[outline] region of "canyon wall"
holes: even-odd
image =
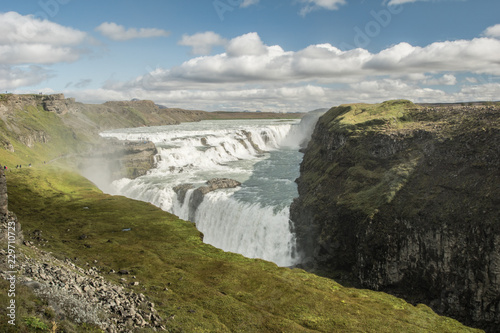
[[[297,237],[298,248],[304,258],[302,266],[306,269],[331,276],[346,277],[356,285],[394,293],[411,301],[426,303],[439,313],[454,317],[465,323],[497,333],[500,324],[500,118],[499,105],[453,106],[420,107],[408,101],[390,101],[376,105],[359,104],[336,107],[320,118],[301,165],[301,174],[298,180],[299,197],[291,205],[291,218]]]

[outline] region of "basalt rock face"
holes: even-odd
[[[419,107],[407,101],[391,101],[376,105],[349,105],[333,108],[319,120],[305,154],[298,183],[299,197],[292,203],[291,216],[297,238],[297,246],[303,255],[303,268],[332,275],[350,276],[352,281],[365,287],[394,293],[411,301],[427,303],[438,312],[492,332],[498,332],[500,325],[500,171],[500,107],[496,105]]]
[[[0,216],[2,216],[8,214],[8,197],[6,180],[5,175],[3,169],[0,169]]]
[[[18,245],[22,243],[24,239],[22,230],[19,222],[15,214],[8,210],[8,201],[7,184],[5,175],[3,170],[0,169],[0,243],[4,243],[14,244]]]

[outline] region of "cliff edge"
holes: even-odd
[[[414,302],[424,302],[440,313],[454,317],[465,323],[496,333],[500,325],[500,223],[499,219],[500,195],[500,106],[492,104],[468,106],[456,105],[424,107],[402,100],[373,105],[364,104],[344,105],[333,108],[319,120],[305,154],[298,183],[299,197],[292,203],[291,216],[297,236],[297,245],[304,259],[303,268],[333,276],[350,276],[350,280],[365,287],[391,292]]]

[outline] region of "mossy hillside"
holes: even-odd
[[[323,122],[328,124],[329,131],[338,131],[350,133],[354,132],[357,133],[380,129],[383,125],[391,124],[401,127],[404,123],[413,121],[409,112],[419,107],[408,100],[392,100],[377,104],[366,104],[362,103],[341,105],[341,106],[332,108],[323,118]]]
[[[127,269],[141,283],[133,288],[151,298],[164,318],[171,318],[165,323],[169,331],[198,332],[310,332],[314,331],[327,332],[337,331],[356,332],[446,332],[473,331],[450,319],[438,316],[425,306],[414,307],[401,300],[383,293],[346,288],[333,281],[297,269],[279,268],[274,264],[260,260],[248,259],[236,254],[226,253],[202,242],[202,236],[191,223],[183,221],[149,204],[120,197],[114,197],[103,194],[88,181],[73,173],[50,168],[32,168],[8,172],[9,208],[18,215],[27,239],[34,230],[42,230],[42,241],[37,244],[57,256],[71,258],[81,265],[88,263],[98,266],[103,271]],[[103,273],[107,278],[118,283],[120,275]],[[121,231],[129,227],[131,231]]]
[[[311,142],[303,162],[301,181],[315,196],[304,196],[304,201],[317,207],[318,193],[324,193],[320,189],[326,187],[336,188],[336,201],[338,205],[361,212],[367,216],[373,216],[379,207],[392,201],[398,192],[408,181],[428,150],[433,148],[431,141],[436,138],[441,141],[450,140],[461,133],[470,133],[476,131],[487,131],[498,130],[498,125],[492,124],[470,112],[447,112],[443,110],[418,106],[407,100],[396,100],[375,104],[357,104],[343,105],[333,108],[319,120],[317,138]],[[411,146],[403,141],[409,138],[414,138]],[[334,137],[334,144],[327,141]],[[332,200],[329,195],[326,201]]]
[[[8,114],[0,118],[0,128],[1,132],[0,139],[4,144],[4,149],[0,149],[0,162],[12,169],[17,164],[27,165],[28,163],[38,164],[87,149],[87,145],[84,140],[71,129],[64,125],[60,117],[53,113],[45,111],[41,105],[36,107],[31,105],[21,109],[13,110]],[[12,147],[13,151],[5,148],[9,143]]]
[[[379,105],[356,104],[341,106],[333,108],[320,119],[316,136],[311,142],[301,167],[302,172],[300,182],[315,196],[303,196],[302,200],[308,205],[326,207],[332,199],[328,193],[324,199],[321,195],[329,192],[322,190],[326,187],[342,189],[341,193],[337,192],[336,200],[342,205],[352,206],[368,215],[372,213],[380,204],[391,198],[391,193],[400,186],[397,181],[402,175],[397,165],[381,167],[375,163],[374,159],[370,154],[365,143],[366,132],[383,125],[391,119],[393,114],[397,114],[402,111],[397,108],[387,112]],[[334,142],[327,142],[332,134],[336,137]],[[342,158],[336,158],[337,155],[342,155]],[[312,209],[317,211],[324,208]],[[342,184],[338,183],[342,179]]]

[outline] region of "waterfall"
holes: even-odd
[[[295,239],[290,229],[289,206],[293,198],[297,195],[294,180],[297,176],[301,155],[298,151],[301,143],[308,137],[297,121],[256,120],[252,121],[206,121],[170,126],[112,130],[100,134],[104,137],[113,137],[120,140],[151,141],[158,147],[158,166],[146,175],[133,180],[123,179],[113,182],[111,193],[149,202],[184,219],[190,218],[204,235],[204,242],[225,250],[242,254],[252,258],[260,258],[274,262],[281,266],[292,266],[299,259],[294,257]],[[221,189],[205,194],[201,203],[194,209],[190,204],[194,189],[204,185],[206,181],[213,178],[231,178],[243,184],[239,188]],[[192,188],[185,191],[183,202],[173,188],[182,184],[192,184]]]

